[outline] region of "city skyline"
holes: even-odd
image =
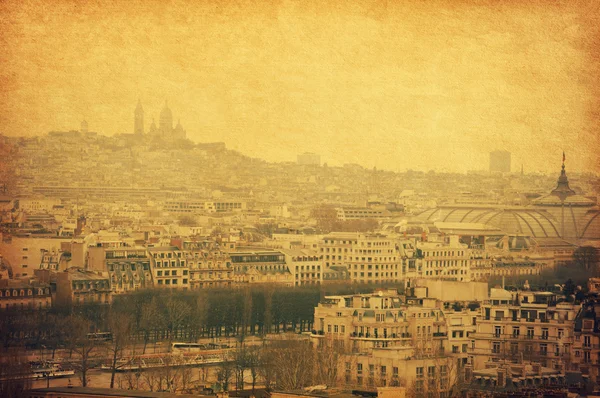
[[[132,117],[136,102],[141,98],[147,115],[158,115],[165,98],[186,127],[188,137],[196,142],[224,142],[232,149],[270,161],[293,161],[298,153],[316,152],[330,165],[353,163],[395,171],[414,170],[461,171],[485,169],[491,150],[510,150],[515,168],[553,173],[566,151],[569,170],[597,172],[600,161],[593,148],[598,147],[598,58],[594,46],[599,42],[594,2],[559,3],[549,7],[534,4],[493,6],[466,2],[415,4],[407,1],[396,4],[297,4],[293,2],[230,5],[215,2],[192,6],[185,2],[168,5],[140,2],[123,5],[110,1],[103,6],[45,3],[41,8],[9,2],[2,3],[2,46],[6,51],[0,94],[5,105],[0,111],[0,132],[10,136],[36,136],[52,130],[71,130],[87,119],[91,130],[107,135],[132,132]]]

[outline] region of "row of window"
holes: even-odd
[[[381,266],[381,270],[388,269],[398,269],[398,264],[382,264]],[[380,265],[379,264],[371,265],[373,264],[368,264],[366,269],[370,270],[375,269],[375,270],[379,270]],[[360,265],[360,270],[365,270],[365,264],[354,264],[353,269],[357,270]],[[348,265],[349,270],[351,267],[351,265]]]
[[[398,273],[397,272],[391,273],[393,272],[380,272],[382,273],[376,272],[374,273],[374,277],[372,272],[368,272],[367,274],[367,278],[374,278],[372,277],[379,278],[379,277],[386,278],[392,277],[396,278],[398,277]],[[359,278],[359,273],[355,272],[353,274],[354,279]],[[364,278],[365,277],[365,273],[364,272],[360,272],[360,278]]]
[[[167,252],[167,253],[162,252],[160,253],[153,253],[153,257],[156,259],[159,258],[163,259],[166,258],[170,259],[171,258],[181,258],[181,252],[174,252],[176,253],[171,252]]]
[[[22,289],[20,290],[0,290],[0,297],[16,297],[28,295],[26,296],[31,296],[33,295],[33,291],[32,289],[28,289],[26,290]],[[37,289],[37,295],[50,294],[50,292],[48,288],[44,289]]]
[[[178,279],[161,279],[159,280],[158,281],[158,285],[178,285]],[[183,279],[182,282],[182,284],[187,285],[188,283],[188,279]]]
[[[165,276],[177,276],[178,274],[178,270],[167,270],[161,271],[163,270],[159,270],[157,271],[157,275],[158,277]],[[184,269],[182,274],[185,276],[188,275],[188,270],[186,269]]]
[[[172,261],[156,261],[156,267],[184,267],[187,265],[186,264],[185,260],[176,261],[174,260]]]
[[[427,251],[422,254],[426,257],[454,257],[455,255],[461,257],[465,255],[465,251],[437,251],[433,252],[431,251]]]

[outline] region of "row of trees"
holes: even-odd
[[[0,341],[5,355],[28,349],[39,349],[42,356],[54,358],[60,349],[60,356],[67,357],[80,376],[82,385],[86,386],[88,382],[88,370],[103,363],[108,364],[112,370],[111,387],[115,386],[115,373],[124,363],[121,359],[132,355],[132,347],[136,354],[146,354],[149,344],[161,341],[195,341],[203,337],[226,337],[235,336],[242,346],[248,335],[263,336],[270,333],[308,331],[312,329],[314,308],[323,295],[356,293],[372,290],[372,285],[332,285],[275,289],[271,286],[258,286],[235,290],[227,289],[217,289],[196,291],[146,290],[115,297],[111,305],[86,305],[68,308],[54,308],[48,311],[4,312],[0,313]],[[124,384],[144,382],[151,389],[169,389],[173,383],[156,378],[151,380],[131,380]],[[113,338],[109,341],[97,341],[90,333],[110,332]],[[257,361],[251,356],[242,362],[251,364]],[[179,379],[186,380],[184,376],[178,375]]]

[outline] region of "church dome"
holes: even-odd
[[[162,132],[171,132],[173,128],[173,118],[171,110],[169,109],[166,101],[165,100],[165,105],[160,114],[159,123],[159,127]]]

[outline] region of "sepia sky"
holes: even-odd
[[[40,135],[52,130],[78,129],[82,119],[88,120],[89,129],[108,135],[133,131],[133,111],[139,97],[146,113],[146,131],[167,98],[176,122],[179,117],[190,138],[198,142],[222,141],[245,154],[273,161],[293,161],[299,152],[318,152],[331,166],[347,163],[400,171],[408,169],[451,171],[487,169],[490,150],[503,149],[513,152],[513,170],[558,172],[564,149],[569,170],[600,172],[600,1],[435,1],[149,1],[34,1],[0,0],[0,132],[9,135]]]

